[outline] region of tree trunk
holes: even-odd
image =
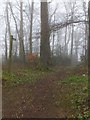
[[[88,26],[86,22],[85,22],[85,41],[84,44],[85,44],[84,51],[85,59],[85,63],[87,63],[87,46],[88,34],[87,35],[88,31]],[[83,1],[83,8],[85,19],[85,21],[88,21],[87,20],[87,8],[86,1]]]
[[[18,27],[16,19],[14,15],[14,14],[11,3],[9,3],[10,8],[13,19],[15,23],[16,31],[16,35],[17,33],[16,37],[16,45],[15,56],[17,56],[17,49],[18,51],[17,43],[18,41],[17,40],[20,39]]]
[[[21,62],[25,62],[25,55],[24,46],[23,33],[23,4],[24,3],[20,2],[20,32],[19,45],[20,48],[19,53]]]
[[[89,108],[90,106],[90,0],[88,3],[88,12],[89,24],[89,31],[88,44],[88,92],[89,104]]]
[[[53,29],[53,35],[52,48],[52,57],[54,54],[54,49],[55,37],[55,31]],[[54,15],[54,26],[55,24],[55,13]]]
[[[34,2],[32,0],[31,5],[31,15],[30,28],[30,35],[29,39],[30,43],[30,52],[32,55],[32,31],[33,19],[33,12],[34,6]]]
[[[65,52],[64,50],[66,56],[68,54],[67,43],[67,27],[66,25],[65,32]]]
[[[5,38],[5,59],[7,62],[7,25],[6,23],[6,27]]]
[[[8,7],[8,3],[7,1],[6,8],[7,20],[8,31],[9,35],[9,47],[10,45],[9,50],[9,55],[8,68],[9,73],[11,71],[11,67],[12,57],[12,41],[13,43],[11,35],[10,23],[9,18]]]
[[[41,63],[46,67],[50,65],[51,63],[51,58],[50,43],[49,39],[50,35],[49,31],[48,16],[48,7],[47,0],[45,1],[47,2],[41,2],[41,38],[40,53]]]
[[[75,39],[75,51],[76,59],[76,63],[78,60],[78,38],[76,33],[74,37]]]
[[[72,29],[71,42],[71,65],[73,62],[73,39],[74,27],[73,22],[72,24]]]
[[[9,57],[9,73],[11,70],[11,66],[12,58],[12,54],[13,42],[13,37],[14,36],[10,35],[10,44]]]

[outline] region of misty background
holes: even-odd
[[[48,21],[51,28],[52,29],[50,35],[50,45],[52,54],[56,56],[57,55],[63,54],[64,55],[69,56],[72,54],[74,62],[80,61],[81,59],[81,57],[86,57],[87,51],[87,42],[88,26],[86,20],[87,22],[87,8],[88,8],[86,0],[61,0],[63,1],[57,0],[58,1],[53,0],[48,2],[49,20],[50,21]],[[7,58],[9,55],[9,45],[10,47],[9,39],[9,35],[6,29],[7,27],[7,13],[6,9],[7,3],[10,1],[0,1],[0,27],[1,25],[0,34],[0,43],[1,41],[0,47],[1,51],[0,52],[0,57],[1,55],[4,57],[2,57],[4,60],[5,56],[7,50]],[[8,9],[8,15],[10,23],[11,33],[16,40],[17,41],[13,41],[13,55],[19,55],[19,41],[16,28],[15,22],[15,19],[17,24],[18,28],[19,31],[20,27],[20,6],[19,1],[15,0],[10,2],[13,12],[13,16],[10,8],[9,6]],[[40,1],[36,0],[38,1],[34,1],[33,15],[32,34],[32,49],[33,53],[40,55]],[[23,2],[23,29],[24,47],[26,55],[28,52],[29,54],[30,49],[29,47],[30,45],[29,41],[30,31],[31,9],[31,2],[30,0],[26,0],[24,1]],[[67,23],[68,22],[71,24],[67,25]],[[7,39],[6,42],[8,43],[6,43],[5,42],[5,39]],[[4,45],[7,44],[7,47],[6,49],[6,45]],[[73,28],[73,33],[72,31]]]

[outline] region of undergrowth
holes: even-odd
[[[88,106],[88,76],[84,74],[80,75],[73,75],[61,81],[58,81],[58,84],[61,84],[62,83],[67,90],[68,93],[66,93],[64,102],[63,105],[66,101],[66,104],[67,102],[66,107],[67,105],[71,108],[69,109],[76,110],[75,113],[76,111],[76,116],[72,115],[70,117],[76,118],[82,120],[90,120],[90,112]]]

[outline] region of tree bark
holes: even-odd
[[[34,2],[32,0],[31,5],[31,14],[30,27],[30,35],[29,39],[30,43],[30,52],[32,55],[32,31],[33,19],[33,12],[34,6]]]
[[[24,3],[20,2],[20,32],[19,45],[20,48],[19,53],[21,62],[25,62],[25,55],[24,46],[23,33],[23,4]]]
[[[16,34],[16,45],[15,56],[17,56],[17,48],[18,50],[17,45],[17,37],[18,35],[18,39],[20,39],[18,27],[16,19],[14,15],[14,14],[11,3],[9,1],[9,4],[12,16],[15,23],[16,30],[17,36]]]
[[[40,51],[40,55],[41,63],[46,67],[50,65],[51,63],[51,56],[50,45],[49,36],[50,38],[50,34],[49,31],[50,33],[49,29],[48,18],[48,7],[47,0],[45,1],[47,2],[41,2],[41,40]]]
[[[86,64],[87,62],[87,46],[88,34],[87,35],[88,31],[88,25],[89,24],[85,23],[85,40],[84,45],[85,43],[84,47],[85,45],[84,49],[85,61]],[[86,22],[87,20],[87,8],[86,1],[83,0],[83,8],[85,19]]]
[[[12,57],[12,41],[13,43],[11,35],[10,23],[9,19],[8,6],[8,1],[6,4],[6,8],[7,20],[8,31],[9,37],[9,55],[8,68],[9,73],[11,71],[11,67]]]
[[[74,38],[74,22],[73,24],[74,18],[74,3],[72,3],[73,7],[72,5],[71,14],[71,20],[72,22],[71,27],[72,29],[71,32],[72,30],[71,35],[71,66],[73,63],[73,50]]]
[[[68,54],[67,43],[67,27],[66,25],[65,32],[65,50],[64,51],[66,56]]]
[[[7,25],[6,23],[6,27],[5,36],[5,59],[7,62]]]
[[[73,62],[73,41],[74,43],[73,38],[74,30],[74,26],[72,22],[72,26],[70,27],[72,27],[71,40],[71,65]]]
[[[55,37],[55,31],[53,30],[52,34],[53,32],[53,36],[52,47],[52,57],[54,54],[54,49]],[[54,26],[55,24],[55,13],[54,15]]]
[[[88,3],[88,12],[89,24],[89,30],[88,43],[88,93],[89,103],[88,101],[89,105],[90,108],[90,0]]]
[[[18,40],[19,38],[19,32],[17,22],[15,17],[13,11],[11,3],[9,3],[10,8],[12,15],[13,18],[15,23],[17,35],[18,35]]]

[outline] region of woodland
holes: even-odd
[[[0,64],[2,67],[0,71],[0,78],[2,78],[2,81],[0,81],[0,84],[2,84],[2,118],[62,118],[66,119],[73,118],[84,120],[90,120],[90,82],[89,84],[90,78],[90,1],[82,0],[52,0],[50,1],[46,0],[34,1],[36,0],[11,1],[5,0],[2,5],[0,17],[1,35],[1,42],[0,49],[1,47],[0,55],[2,51],[2,56]]]

